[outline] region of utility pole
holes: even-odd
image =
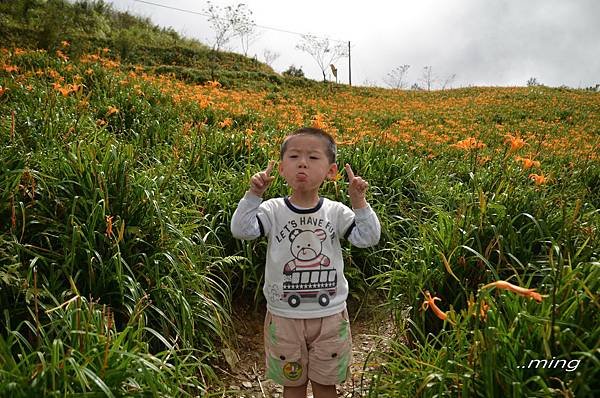
[[[349,77],[349,86],[352,86],[351,79],[351,43],[352,42],[348,41],[348,55],[349,63],[348,67]]]

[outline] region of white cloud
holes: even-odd
[[[434,72],[442,79],[453,73],[457,75],[454,85],[524,85],[528,78],[535,76],[540,82],[551,85],[590,86],[600,82],[600,25],[596,20],[600,14],[600,2],[593,0],[530,0],[526,1],[514,0],[480,1],[474,0],[369,1],[307,0],[300,3],[265,0],[242,0],[253,12],[254,19],[257,24],[298,32],[315,34],[352,42],[352,83],[359,84],[366,80],[383,84],[382,78],[397,65],[410,64],[408,79],[413,82],[420,78],[423,66],[432,66]],[[205,18],[178,11],[166,9],[131,0],[109,0],[116,8],[149,17],[158,25],[171,26],[178,31],[202,41],[210,41],[212,34]],[[276,70],[282,71],[292,64],[302,68],[309,77],[320,79],[320,71],[311,57],[295,49],[299,36],[280,32],[266,31],[248,52],[260,58],[264,47],[282,54],[274,64]],[[150,0],[164,5],[195,11],[203,11],[206,7],[206,1],[182,0]],[[341,81],[347,81],[347,60],[340,60],[337,64]],[[213,4],[234,5],[239,2],[214,0]]]

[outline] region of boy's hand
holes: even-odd
[[[350,165],[346,163],[345,168],[349,180],[348,193],[350,197],[351,204],[354,209],[362,208],[368,206],[365,198],[365,193],[368,187],[368,183],[359,176],[355,176],[353,171]]]
[[[275,161],[271,160],[265,170],[257,173],[252,176],[250,182],[250,191],[257,196],[262,197],[263,193],[267,190],[271,183],[275,178],[274,176],[270,176],[271,171],[272,172]]]

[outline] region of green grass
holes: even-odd
[[[3,322],[0,334],[0,395],[197,396],[219,381],[211,367],[222,347],[234,346],[232,300],[246,300],[261,306],[265,241],[241,242],[230,237],[229,224],[235,207],[247,188],[250,176],[277,155],[277,141],[295,121],[283,128],[263,108],[239,113],[213,105],[202,107],[190,100],[177,100],[165,88],[182,82],[151,75],[159,63],[149,59],[144,68],[117,64],[100,51],[98,59],[80,58],[74,49],[68,62],[51,52],[5,50],[0,53],[0,295]],[[541,120],[562,134],[573,125],[594,129],[594,92],[575,97],[563,90],[540,89],[540,93],[497,91],[494,104],[449,110],[476,124],[488,142],[500,141],[499,150],[489,162],[478,164],[478,154],[449,147],[432,158],[404,143],[384,145],[367,137],[355,145],[339,147],[339,164],[350,163],[370,184],[368,200],[382,221],[381,244],[368,250],[345,247],[343,252],[353,300],[366,303],[374,291],[386,298],[384,305],[395,315],[400,341],[378,355],[384,359],[377,370],[366,375],[371,381],[367,396],[565,396],[590,397],[598,395],[600,254],[600,169],[597,160],[541,153],[545,174],[553,176],[550,184],[537,187],[507,155],[495,129],[499,123],[519,131],[534,129]],[[265,109],[295,99],[318,95],[336,99],[330,87],[301,81],[281,84],[259,71],[229,71],[230,86],[256,90],[271,85],[265,96]],[[445,116],[430,107],[406,110],[406,115],[368,109],[363,112],[383,129],[406,117],[438,124]],[[434,93],[403,93],[406,99],[443,102],[453,98],[486,98],[490,90],[471,89]],[[480,288],[499,279],[536,289],[545,296],[541,304],[504,290]],[[535,359],[581,360],[576,371],[518,368]],[[443,299],[437,304],[449,314],[446,322],[421,309],[425,290]],[[343,94],[377,102],[389,95],[385,90],[344,89]],[[346,202],[346,182],[326,182],[322,195]],[[185,79],[204,81],[198,69],[179,64],[164,70]],[[288,189],[278,177],[267,195],[284,195]],[[236,80],[245,73],[266,81],[253,85]],[[80,85],[79,89],[63,97],[55,86]],[[307,121],[320,109],[310,103],[302,112]],[[525,99],[533,105],[525,112],[514,105]],[[261,124],[260,132],[247,137],[245,129]],[[340,132],[349,127],[341,116],[336,122]],[[218,124],[227,117],[235,121],[230,129]],[[548,97],[556,98],[556,108],[546,107]],[[19,67],[17,72],[6,71],[7,64]]]

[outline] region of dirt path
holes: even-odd
[[[238,347],[233,350],[224,349],[223,354],[229,359],[214,367],[222,381],[222,385],[212,389],[212,396],[233,397],[266,397],[279,398],[283,396],[281,387],[269,380],[265,380],[263,336],[264,307],[257,312],[247,306],[241,305],[236,305],[235,313],[236,317],[235,321]],[[379,362],[371,352],[376,348],[383,349],[394,336],[394,330],[392,318],[389,312],[374,306],[359,312],[359,316],[354,320],[354,316],[357,312],[350,305],[349,312],[351,319],[351,330],[353,338],[353,361],[351,365],[352,377],[343,384],[338,387],[338,397],[364,397],[368,391],[369,377],[364,375],[365,370],[371,371],[376,369]],[[309,386],[308,398],[312,398],[312,394]]]

